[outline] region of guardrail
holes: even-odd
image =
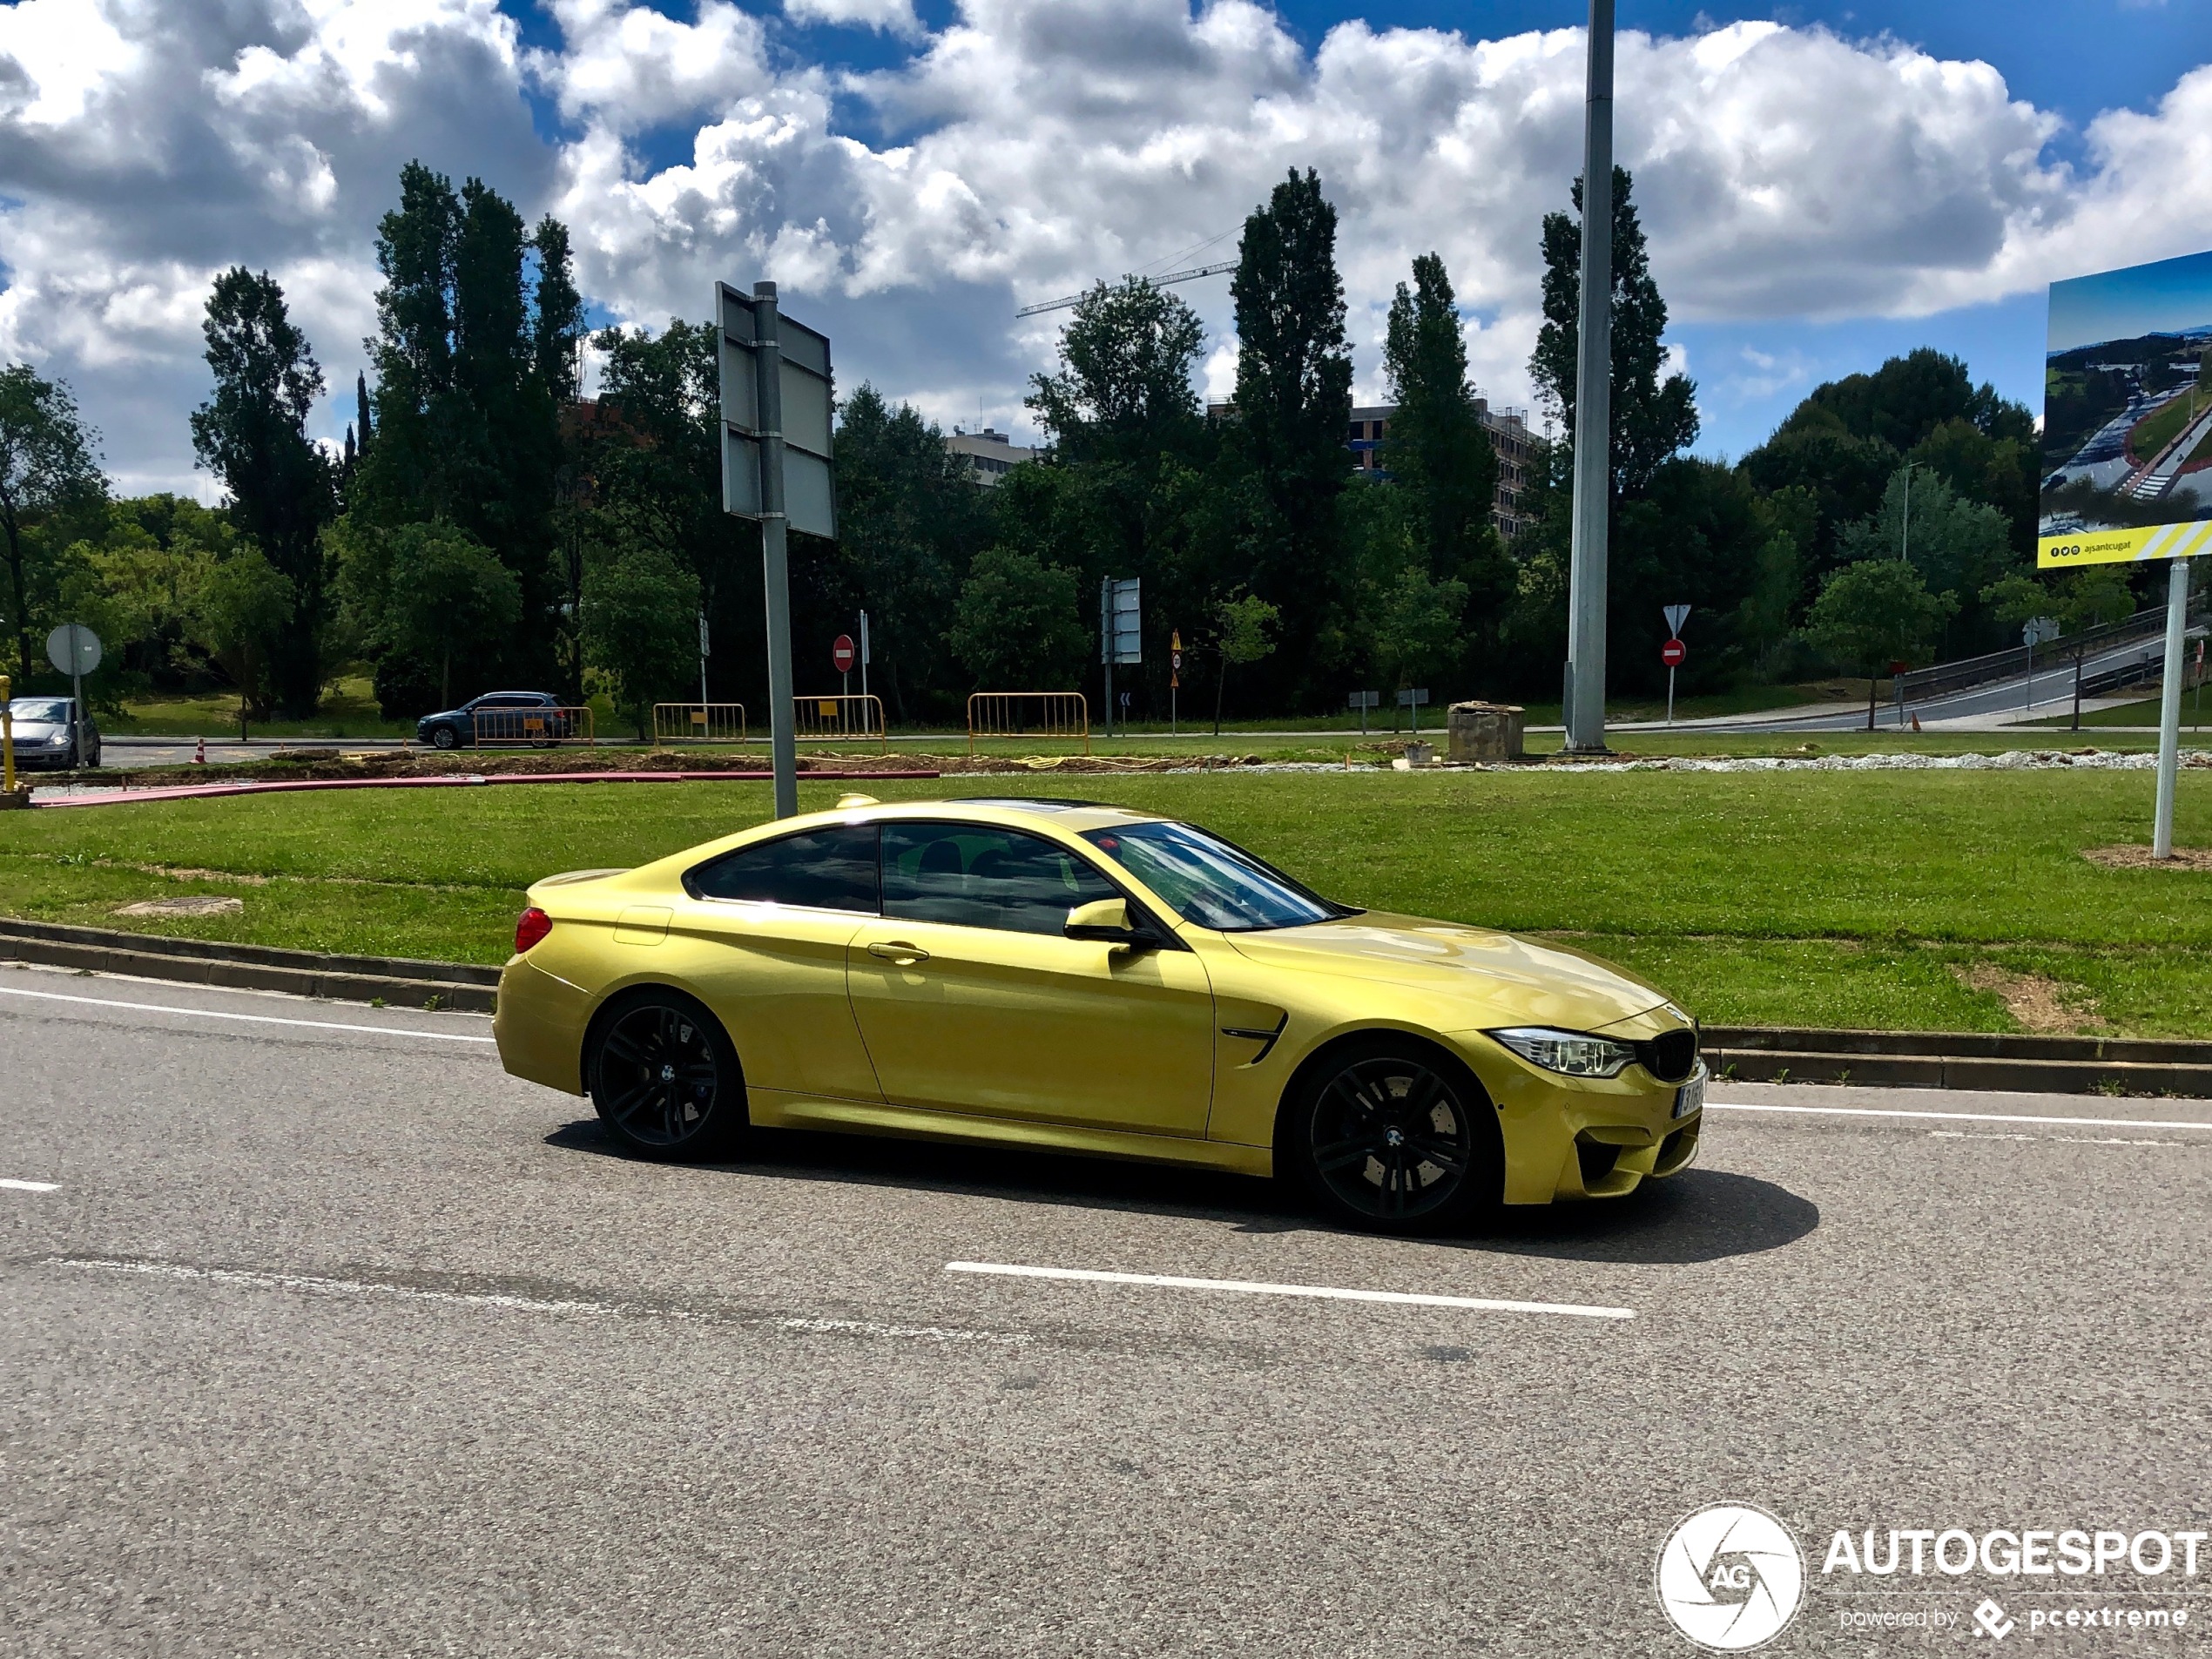
[[[2029,673],[2035,664],[2065,660],[2162,634],[2166,623],[2166,607],[2161,604],[2115,623],[2105,624],[2046,641],[2034,647],[2024,645],[1906,672],[1898,677],[1898,699],[1906,703],[1923,701],[1989,682]]]
[[[968,704],[969,753],[973,754],[977,738],[1081,738],[1086,756],[1090,753],[1087,698],[1080,692],[1008,692],[980,691],[970,694]]]
[[[597,745],[591,709],[587,706],[530,707],[481,709],[472,711],[474,744],[479,747],[507,745],[550,747],[563,744]]]
[[[871,694],[848,695],[794,697],[794,733],[799,739],[814,741],[878,741],[887,752],[887,737],[881,699]]]
[[[655,745],[685,743],[745,743],[747,739],[746,710],[742,704],[656,703],[652,711]]]

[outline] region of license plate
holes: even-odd
[[[1701,1065],[1696,1074],[1677,1089],[1672,1114],[1673,1118],[1679,1120],[1702,1111],[1708,1074]]]
[[[525,718],[523,725],[526,732],[541,732],[545,729],[543,718]]]

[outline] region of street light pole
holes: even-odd
[[[1570,597],[1566,749],[1574,752],[1604,752],[1608,578],[1610,479],[1610,332],[1613,135],[1614,0],[1590,0],[1588,32],[1570,569]]]

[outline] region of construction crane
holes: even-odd
[[[1147,279],[1157,287],[1234,271],[1238,267],[1238,260],[1227,260],[1169,273],[1160,276]],[[1086,295],[1077,293],[1022,307],[1015,314],[1018,319],[1076,306]]]

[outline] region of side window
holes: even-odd
[[[848,825],[798,834],[737,850],[685,873],[685,885],[694,898],[755,902],[873,914],[878,912],[877,831],[873,825]]]
[[[981,826],[887,821],[882,826],[883,913],[887,917],[1055,935],[1062,932],[1069,910],[1079,905],[1122,897],[1118,889],[1080,856],[1035,835]]]

